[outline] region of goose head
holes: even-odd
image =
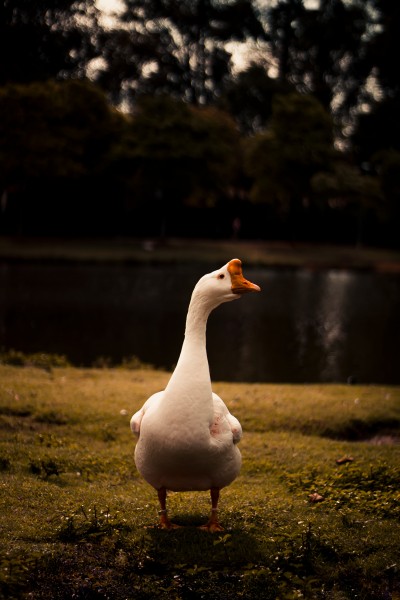
[[[259,286],[246,279],[243,275],[241,261],[236,258],[231,260],[221,268],[203,276],[198,282],[194,288],[193,295],[199,296],[207,303],[210,308],[214,308],[223,303],[231,301],[239,298],[244,294],[251,292],[257,292],[261,291]]]

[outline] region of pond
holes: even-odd
[[[261,286],[262,293],[248,295],[235,302],[221,305],[210,316],[207,329],[207,346],[212,380],[259,382],[346,382],[400,384],[400,277],[396,275],[340,270],[313,271],[309,270],[252,268],[244,268],[245,276]],[[142,361],[170,370],[175,366],[182,343],[187,309],[194,284],[208,270],[198,266],[3,264],[0,268],[0,347],[4,350],[14,349],[26,352],[64,353],[75,366],[90,366],[100,357],[119,364],[124,357],[138,356]]]

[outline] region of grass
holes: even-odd
[[[133,459],[135,440],[129,429],[129,418],[151,393],[164,387],[170,374],[148,369],[78,369],[62,366],[49,368],[0,366],[0,427],[1,511],[0,588],[3,598],[50,599],[232,599],[396,599],[400,599],[400,492],[400,445],[377,443],[396,439],[400,430],[400,388],[377,386],[232,384],[218,381],[213,387],[243,424],[244,436],[240,444],[244,464],[239,478],[221,493],[220,516],[225,532],[210,534],[196,528],[207,520],[210,507],[208,493],[169,494],[168,501],[171,519],[185,527],[171,531],[158,530],[157,495],[137,474]],[[342,457],[352,458],[340,465],[336,461]]]

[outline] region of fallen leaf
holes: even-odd
[[[322,502],[324,499],[325,498],[316,492],[309,495],[309,501],[313,503]]]
[[[341,458],[336,460],[336,463],[339,465],[344,464],[348,462],[352,462],[354,460],[353,457],[349,456],[344,456]]]

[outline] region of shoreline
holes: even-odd
[[[259,241],[235,239],[216,240],[169,238],[163,240],[150,238],[84,238],[78,239],[56,238],[8,237],[0,237],[0,263],[57,263],[64,264],[89,263],[167,265],[178,265],[193,264],[216,265],[237,257],[248,267],[280,268],[317,270],[330,269],[359,270],[381,273],[400,273],[400,250],[383,248],[346,246],[280,241]]]

